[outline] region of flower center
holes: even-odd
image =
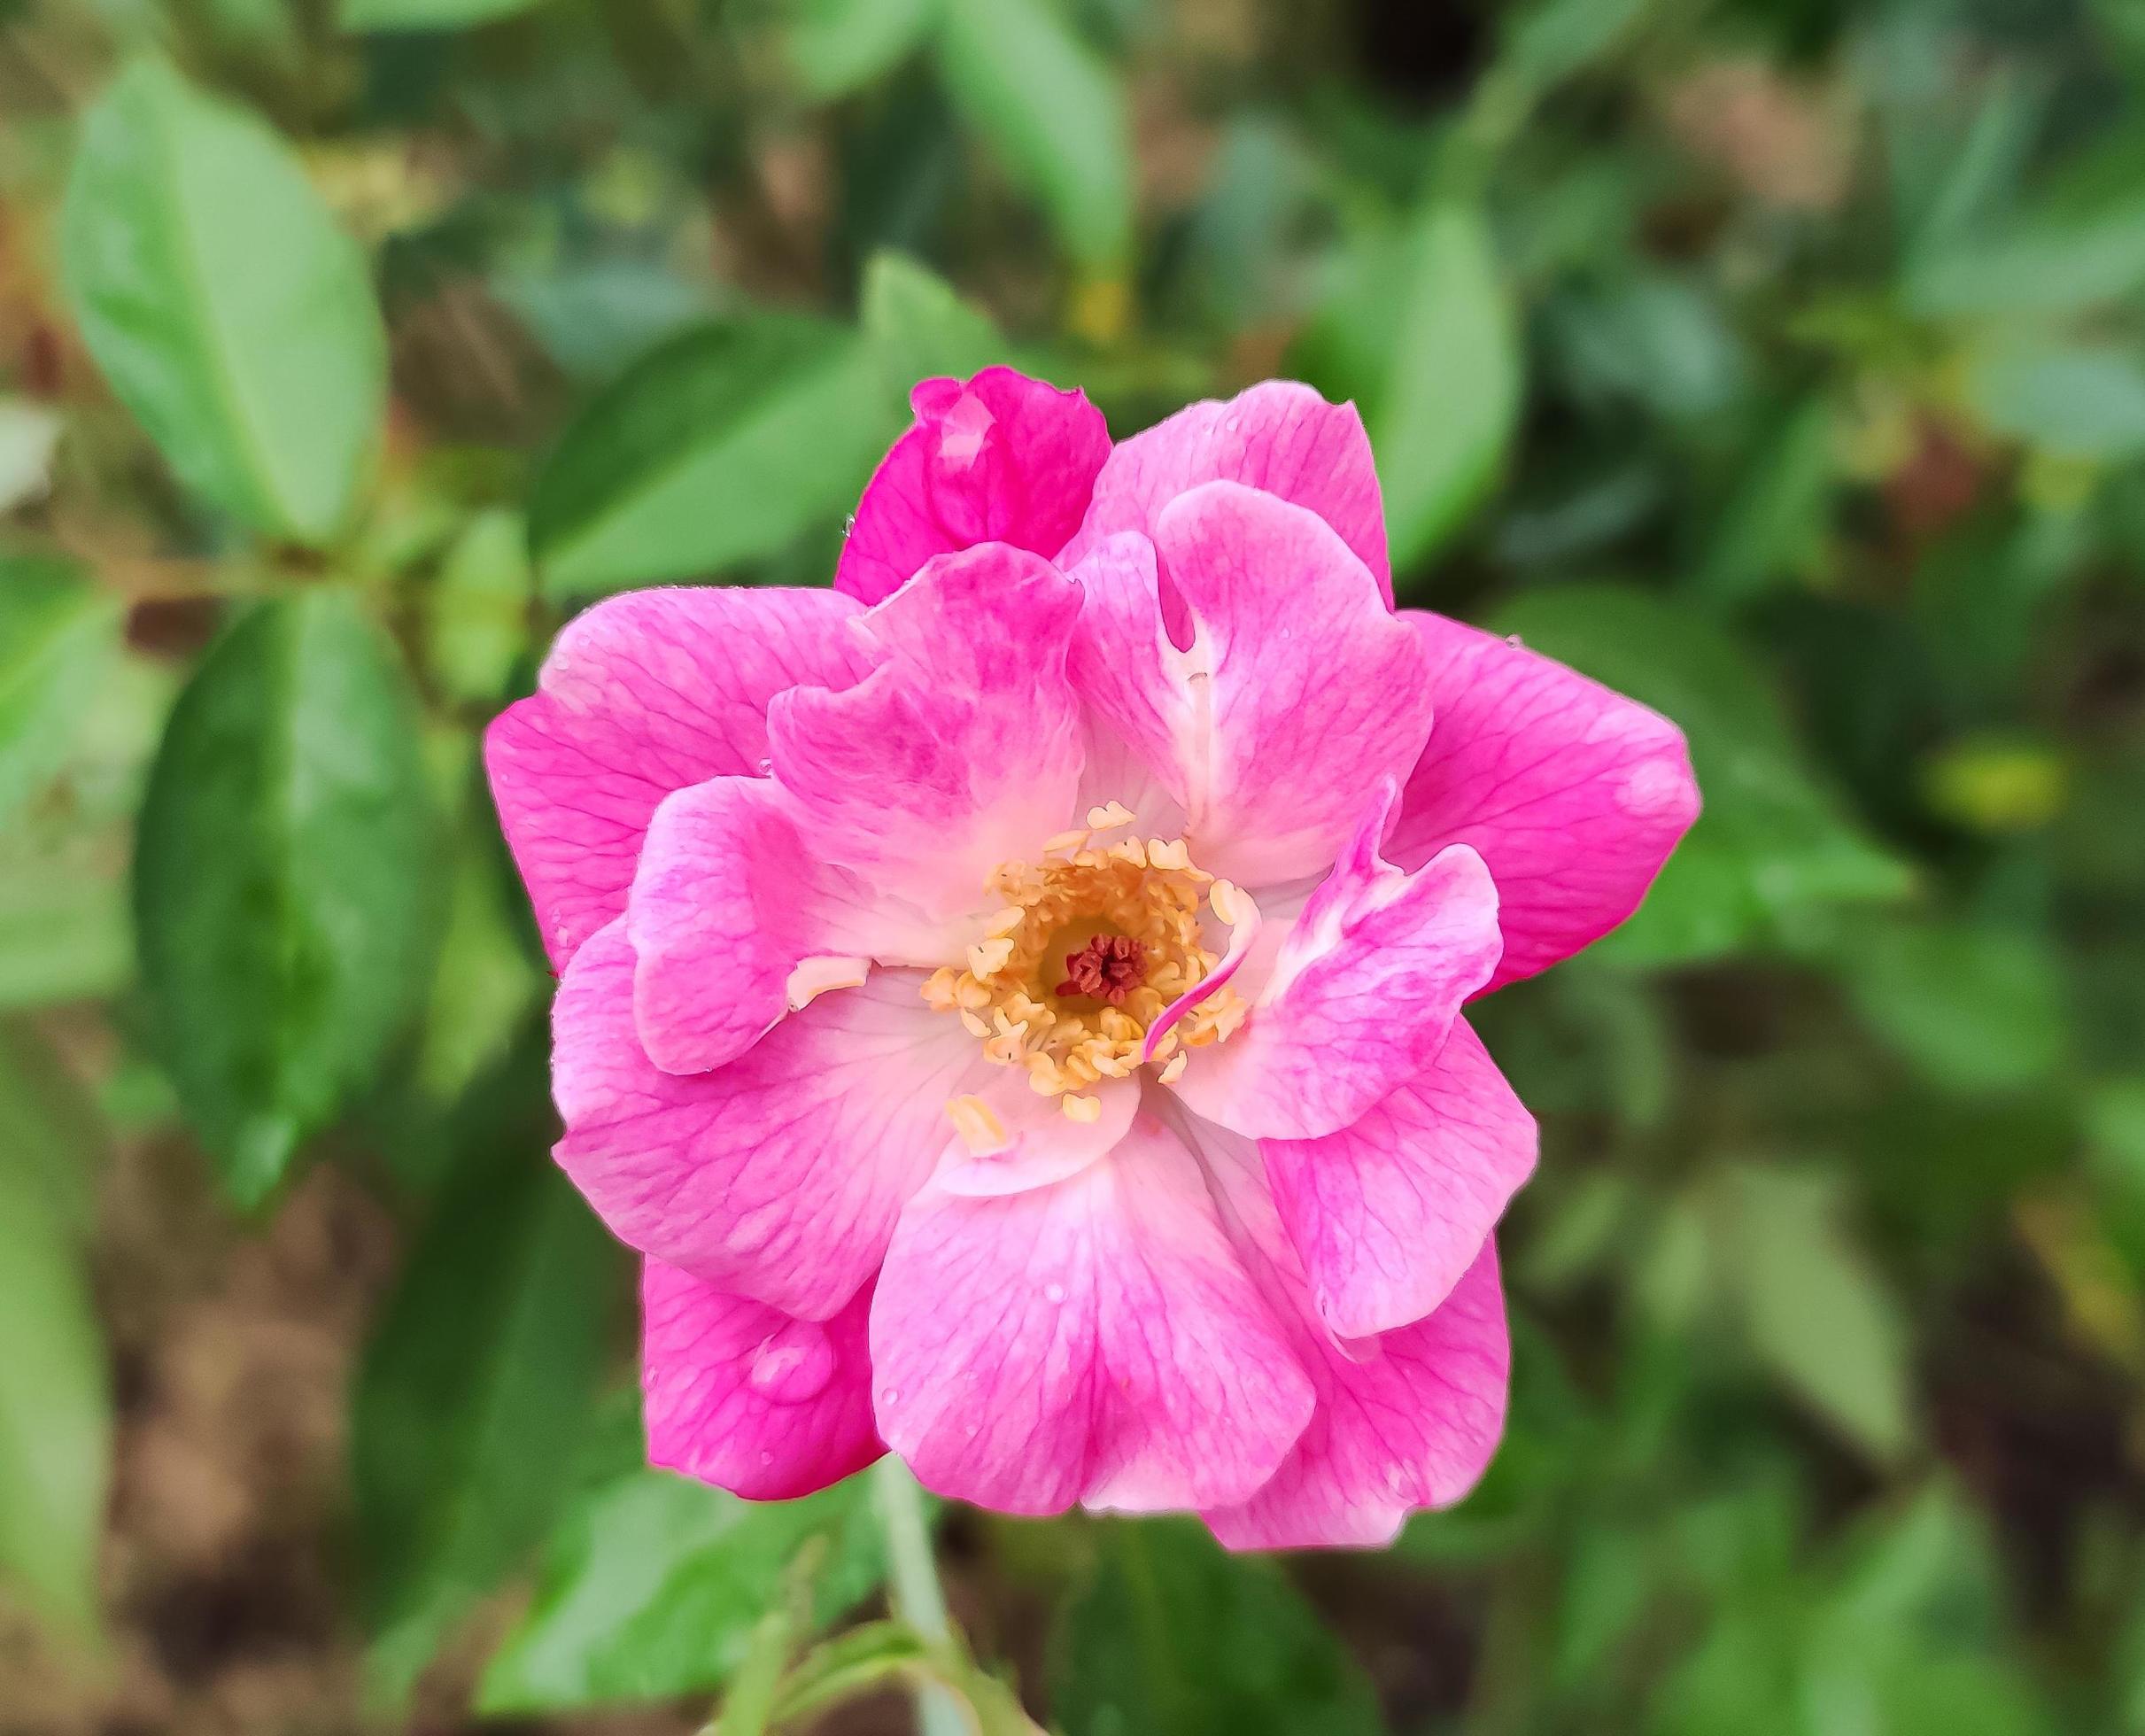
[[[1203,910],[1226,921],[1235,888],[1193,865],[1183,840],[1097,840],[1130,824],[1130,810],[1115,802],[1089,812],[1088,826],[1049,840],[1041,861],[1005,863],[990,876],[989,887],[1006,901],[968,952],[966,969],[940,969],[923,986],[931,1006],[957,1014],[995,1064],[1025,1068],[1035,1093],[1060,1097],[1069,1118],[1092,1121],[1102,1106],[1084,1088],[1137,1071],[1150,1028],[1164,1012],[1214,973],[1219,960],[1202,933]],[[1187,1050],[1224,1040],[1241,1023],[1247,1008],[1234,992],[1222,986],[1163,1033],[1151,1054],[1166,1082],[1182,1073]],[[979,1099],[961,1098],[952,1112],[965,1135],[977,1114],[994,1120]]]

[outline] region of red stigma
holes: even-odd
[[[1067,956],[1065,965],[1067,978],[1055,990],[1059,996],[1086,996],[1119,1007],[1144,977],[1143,949],[1138,942],[1121,934],[1096,935],[1080,952]]]

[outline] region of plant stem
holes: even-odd
[[[932,1651],[946,1655],[954,1649],[953,1634],[939,1579],[918,1485],[905,1465],[890,1453],[873,1468],[874,1496],[887,1544],[893,1600],[896,1612]],[[951,1692],[937,1683],[925,1683],[916,1692],[919,1736],[972,1736],[972,1723]]]

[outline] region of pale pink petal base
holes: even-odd
[[[653,1259],[644,1263],[642,1290],[644,1332],[642,1382],[649,1461],[755,1500],[785,1500],[813,1492],[869,1464],[884,1452],[873,1425],[867,1335],[870,1293],[865,1290],[825,1323],[798,1320],[761,1304],[724,1291]]]
[[[1323,872],[1354,828],[1366,803],[1383,782],[1403,779],[1419,758],[1432,722],[1420,642],[1388,609],[1367,570],[1328,525],[1313,513],[1233,482],[1211,482],[1177,497],[1160,510],[1151,545],[1134,533],[1109,539],[1072,572],[1086,593],[1070,662],[1073,683],[1095,715],[1143,757],[1159,784],[1182,808],[1203,867],[1253,890]],[[1164,593],[1182,605],[1189,637],[1173,639],[1165,626]]]
[[[1015,1194],[978,1198],[926,1188],[902,1216],[873,1305],[871,1332],[879,1431],[931,1490],[1005,1511],[1046,1515],[1073,1504],[1138,1512],[1235,1503],[1270,1477],[1309,1417],[1311,1384],[1226,1236],[1200,1166],[1173,1134],[1143,1113],[1115,1151],[1063,1182]]]

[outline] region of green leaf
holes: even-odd
[[[1712,606],[1732,606],[1746,601],[1810,564],[1828,530],[1834,470],[1833,412],[1823,396],[1814,396],[1793,407],[1755,450],[1710,534],[1692,580],[1695,595]]]
[[[411,699],[397,653],[347,593],[322,587],[266,603],[243,618],[203,660],[174,709],[155,763],[141,819],[134,889],[143,971],[159,1011],[165,1054],[187,1112],[219,1159],[228,1195],[244,1208],[257,1206],[282,1178],[299,1143],[368,1082],[422,989],[434,937],[435,849]]]
[[[918,48],[935,19],[940,0],[788,0],[782,37],[784,57],[802,89],[818,98],[830,100],[878,80]]]
[[[1855,1009],[1877,1034],[1916,1065],[1932,1082],[1963,1094],[2017,1089],[2052,1076],[2062,1065],[2068,1050],[2069,1021],[2059,965],[2048,943],[2026,934],[1962,923],[1903,923],[1893,919],[1853,935],[1839,966]]]
[[[905,403],[910,390],[921,379],[944,376],[966,377],[983,368],[1009,360],[1010,347],[988,315],[962,298],[949,283],[912,259],[894,252],[881,252],[866,263],[860,298],[861,322],[896,402]]]
[[[774,554],[816,522],[831,521],[854,504],[894,421],[869,348],[854,334],[814,320],[763,314],[716,323],[680,337],[653,353],[597,399],[572,425],[538,481],[530,534],[546,593],[564,598],[592,594],[631,585],[710,575],[739,562]]]
[[[134,954],[128,913],[122,841],[74,840],[56,852],[0,850],[0,1010],[25,1009],[90,999],[124,988],[134,970]]]
[[[121,75],[88,115],[67,190],[61,233],[66,290],[84,338],[107,378],[189,487],[263,534],[323,546],[343,527],[368,473],[381,431],[386,385],[386,343],[361,252],[333,223],[290,149],[252,114],[197,93],[161,63],[138,62]]]
[[[446,1182],[364,1357],[356,1391],[352,1444],[365,1613],[374,1640],[370,1670],[376,1691],[391,1700],[407,1693],[450,1629],[545,1537],[572,1492],[603,1369],[622,1275],[616,1246],[546,1155],[540,1104],[524,1068],[503,1075],[499,1093],[479,1092],[464,1117],[470,1141]]]
[[[2111,196],[2048,207],[2004,227],[1962,227],[1910,261],[1902,287],[1909,309],[1924,315],[2064,314],[2117,300],[2145,283],[2145,198],[2136,193],[2134,174]]]
[[[533,588],[523,520],[512,511],[497,508],[476,515],[453,545],[425,594],[428,660],[434,678],[446,696],[467,703],[498,702],[530,643],[529,614]]]
[[[1886,1463],[1903,1456],[1917,1438],[1909,1380],[1907,1334],[1897,1305],[1866,1257],[1840,1227],[1838,1187],[1825,1175],[1744,1164],[1721,1172],[1716,1188],[1723,1275],[1738,1300],[1753,1349],[1786,1386],[1871,1459]]]
[[[94,695],[97,679],[116,645],[120,614],[114,602],[91,590],[66,563],[45,558],[0,556],[0,820],[4,820],[58,769]]]
[[[1052,0],[944,0],[937,44],[941,73],[955,103],[1027,192],[1038,199],[1072,259],[1093,273],[1121,270],[1131,248],[1134,209],[1130,112],[1121,76],[1074,33]]]
[[[1844,907],[1895,899],[1909,889],[1909,871],[1848,822],[1834,795],[1812,778],[1768,677],[1723,630],[1689,609],[1642,592],[1603,584],[1545,588],[1522,594],[1493,615],[1491,626],[1664,713],[1685,730],[1705,809],[1635,917],[1602,944],[1603,955],[1647,967],[1687,963],[1751,947],[1800,946],[1831,934]]]
[[[1354,398],[1361,407],[1380,473],[1394,568],[1401,573],[1427,562],[1483,499],[1499,473],[1517,426],[1523,392],[1523,358],[1514,318],[1482,213],[1468,205],[1440,202],[1423,206],[1396,231],[1367,236],[1343,257],[1333,288],[1305,339],[1309,368],[1332,396]]]
[[[0,1032],[0,1572],[27,1589],[36,1608],[78,1638],[93,1634],[97,1625],[95,1568],[110,1466],[112,1419],[103,1338],[92,1304],[85,1240],[87,1190],[95,1143],[77,1109],[57,1101],[50,1057],[27,1048],[14,1033]]]
[[[386,31],[438,31],[461,29],[513,15],[528,9],[536,0],[339,0],[337,19],[344,29],[353,32]]]
[[[666,1472],[642,1468],[596,1487],[569,1518],[550,1546],[535,1604],[488,1665],[478,1692],[478,1709],[484,1714],[527,1713],[712,1692],[727,1681],[747,1654],[755,1625],[778,1600],[800,1552],[818,1538],[825,1554],[811,1575],[813,1614],[821,1625],[835,1620],[877,1588],[885,1572],[880,1537],[870,1504],[868,1480],[858,1476],[801,1500],[755,1503]]]
[[[2035,350],[2006,347],[1978,358],[1968,376],[1969,400],[1986,428],[2061,457],[2119,462],[2145,453],[2145,365],[2126,350],[2075,346]]]
[[[1068,1612],[1057,1649],[1054,1702],[1057,1724],[1070,1736],[1124,1736],[1125,1732],[1164,1732],[1185,1736],[1370,1736],[1385,1729],[1370,1683],[1274,1562],[1251,1557],[1232,1557],[1190,1522],[1118,1522],[1102,1534],[1102,1559],[1094,1578]]]

